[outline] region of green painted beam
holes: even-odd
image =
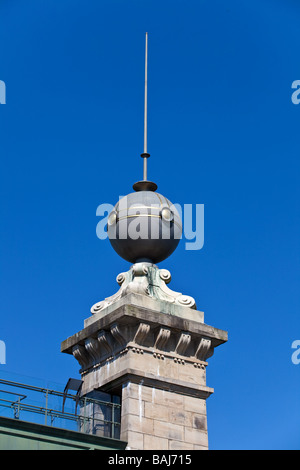
[[[11,418],[0,417],[0,450],[124,450],[127,443],[119,440],[105,437],[96,436],[49,426],[38,424]]]

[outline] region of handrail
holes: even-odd
[[[48,396],[51,395],[61,398],[66,398],[74,401],[78,400],[76,396],[55,390],[2,379],[0,379],[2,385],[44,394],[45,406],[43,402],[41,406],[25,402],[26,399],[32,400],[28,395],[1,389],[0,394],[10,394],[19,398],[13,399],[9,399],[9,397],[0,398],[0,406],[6,408],[14,409],[14,418],[19,419],[20,412],[36,413],[45,416],[45,425],[48,425],[48,416],[51,420],[51,426],[56,418],[69,420],[79,423],[80,431],[87,432],[93,432],[93,429],[97,427],[97,424],[102,424],[109,427],[112,438],[116,436],[115,431],[119,436],[120,426],[120,422],[115,421],[116,415],[116,410],[121,408],[121,404],[97,399],[84,396],[79,398],[81,405],[81,414],[78,415],[71,412],[53,408],[53,406],[48,406]],[[110,416],[111,419],[106,419],[108,416],[97,417],[97,415],[86,407],[90,405],[108,407],[111,409]],[[92,428],[87,429],[86,424],[92,422]]]
[[[69,398],[74,400],[77,396],[70,394],[66,394],[63,392],[61,392],[43,387],[38,387],[31,385],[21,383],[17,382],[0,379],[0,384],[3,384],[13,386],[20,388],[28,389],[34,391],[51,394],[60,397],[64,397]],[[106,405],[110,405],[121,408],[121,404],[111,402],[107,402],[103,400],[96,399],[87,397],[84,397],[87,402],[102,404]],[[14,392],[9,392],[12,393]]]

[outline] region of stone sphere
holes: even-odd
[[[109,214],[107,227],[109,240],[115,251],[124,259],[132,263],[143,261],[158,263],[164,260],[172,254],[176,248],[182,235],[182,225],[179,213],[175,206],[166,198],[162,195],[153,191],[139,191],[129,194],[121,199],[115,206],[113,211]]]

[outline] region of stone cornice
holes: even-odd
[[[129,352],[140,354],[149,354],[154,358],[160,360],[167,359],[183,365],[187,363],[192,364],[196,367],[201,368],[207,366],[206,359],[214,354],[214,348],[227,341],[227,333],[205,324],[151,310],[130,304],[125,304],[97,320],[62,343],[61,350],[66,353],[73,354],[80,364],[82,372],[103,364],[107,361],[114,359]]]
[[[114,375],[110,376],[108,380],[103,382],[101,389],[104,391],[111,391],[111,389],[115,389],[127,382],[139,384],[143,384],[144,386],[153,387],[157,389],[166,390],[179,393],[183,395],[192,396],[200,398],[207,399],[210,395],[214,393],[214,389],[203,385],[198,385],[178,379],[170,379],[163,377],[154,377],[146,371],[141,372],[140,370],[129,368]]]
[[[130,326],[134,328],[135,341],[138,341],[149,333],[148,329],[163,328],[169,328],[180,335],[190,335],[200,341],[202,337],[210,339],[212,348],[214,348],[227,341],[227,332],[213,327],[204,323],[187,318],[183,315],[170,315],[147,308],[147,304],[143,302],[144,308],[139,303],[135,306],[135,302],[138,296],[129,295],[126,302],[119,307],[117,305],[105,315],[101,316],[74,335],[62,342],[60,351],[71,354],[73,346],[79,344],[84,346],[85,340],[91,337],[95,338],[101,333],[109,331],[115,322],[119,325],[119,329],[126,326],[128,332]],[[184,349],[184,342],[189,340],[182,336],[178,345],[178,353]],[[112,348],[114,335],[102,340],[107,342],[106,348]],[[115,342],[118,334],[117,331],[115,331]],[[144,327],[144,332],[141,331]]]

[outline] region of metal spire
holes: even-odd
[[[143,180],[138,182],[133,185],[133,189],[136,191],[156,191],[157,185],[147,179],[147,159],[151,156],[147,151],[147,103],[148,81],[148,34],[146,31],[145,36],[145,79],[144,102],[144,152],[140,155],[144,159],[143,168]]]
[[[145,81],[144,102],[144,152],[140,155],[144,158],[143,179],[145,181],[147,181],[147,159],[150,155],[147,152],[147,86],[148,64],[148,34],[146,31],[145,38]]]

